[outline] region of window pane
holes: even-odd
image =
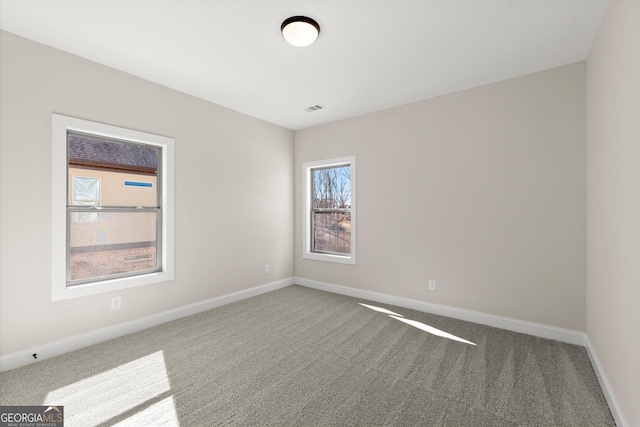
[[[351,169],[349,165],[344,166],[316,169],[312,170],[312,179],[313,191],[312,208],[338,208],[343,209],[350,208],[351,202]]]
[[[100,220],[95,222],[74,222],[73,217],[77,212],[71,212],[70,231],[70,252],[69,267],[70,275],[69,280],[74,281],[102,277],[116,274],[138,272],[153,270],[159,267],[156,255],[157,240],[156,231],[157,212],[98,212]]]
[[[100,206],[158,207],[158,191],[157,182],[160,148],[149,145],[144,145],[83,134],[69,133],[67,138],[68,148],[69,205],[76,205],[78,200],[97,200]]]
[[[98,205],[100,201],[100,178],[90,177],[86,177],[72,176],[72,205]]]
[[[313,212],[312,216],[313,228],[313,246],[312,251],[317,252],[331,252],[345,254],[351,253],[351,214],[347,212],[345,213],[335,213],[337,212],[325,213]]]

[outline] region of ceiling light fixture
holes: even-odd
[[[318,38],[320,31],[319,24],[313,19],[303,16],[293,16],[282,22],[281,29],[282,35],[287,42],[297,47],[304,47],[310,45]]]

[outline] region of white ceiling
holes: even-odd
[[[465,89],[586,59],[607,4],[607,0],[0,0],[0,25],[2,29],[273,123],[296,130]],[[320,24],[321,32],[317,41],[308,48],[296,48],[286,43],[279,32],[282,20],[294,15],[308,15]],[[325,109],[309,113],[304,108],[320,103]]]

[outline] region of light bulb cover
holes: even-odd
[[[319,24],[314,20],[308,17],[302,16],[294,16],[283,21],[281,28],[281,32],[286,41],[294,46],[301,47],[307,46],[313,43],[318,38],[320,31]]]

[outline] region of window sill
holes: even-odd
[[[162,271],[143,275],[114,279],[84,284],[69,286],[62,286],[52,287],[51,301],[58,301],[80,297],[127,289],[129,288],[168,281],[173,280],[173,272]]]
[[[321,253],[305,252],[303,254],[303,258],[308,259],[327,262],[331,262],[345,264],[355,265],[356,263],[355,256],[351,255],[345,255],[325,254]]]

